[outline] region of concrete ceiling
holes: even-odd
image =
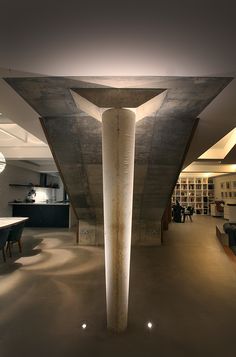
[[[145,75],[196,76],[227,75],[235,73],[236,54],[235,41],[235,2],[231,0],[223,2],[208,0],[189,1],[183,0],[168,2],[158,0],[136,1],[132,0],[128,2],[124,0],[116,1],[101,0],[92,4],[88,1],[63,0],[59,2],[55,0],[35,2],[28,0],[22,0],[19,4],[12,1],[5,1],[1,3],[0,41],[1,45],[0,67],[47,75],[100,75]]]
[[[1,4],[0,40],[1,46],[0,67],[5,68],[0,73],[2,77],[54,75],[79,76],[129,75],[219,76],[236,76],[236,46],[234,45],[236,36],[235,17],[235,2],[230,0],[223,2],[207,0],[192,1],[182,0],[175,2],[153,1],[149,0],[145,2],[123,1],[115,2],[102,0],[92,5],[88,2],[74,1],[49,1],[43,0],[38,3],[27,0],[18,3],[8,1]],[[236,81],[234,80],[200,115],[200,120],[184,164],[188,165],[235,127],[236,117],[236,103],[235,99]],[[0,80],[0,110],[12,120],[41,140],[46,141],[38,119],[38,114],[23,101],[7,84]],[[118,80],[114,85],[114,76],[109,85],[122,88],[122,83]],[[231,161],[236,162],[236,158],[231,156]],[[98,83],[102,84],[98,77]]]
[[[236,159],[235,161],[236,155],[236,144],[227,155],[223,161],[223,163],[228,164],[234,165],[235,167]],[[235,171],[236,173],[236,170]]]
[[[236,128],[234,128],[219,141],[208,150],[202,155],[198,158],[201,159],[221,159],[223,160],[236,144]]]

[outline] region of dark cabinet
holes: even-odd
[[[57,228],[69,227],[69,205],[53,205],[47,204],[43,205],[35,204],[28,205],[21,204],[19,205],[13,205],[13,217],[29,217],[29,219],[26,223],[25,227],[59,227]]]

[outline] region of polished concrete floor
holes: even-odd
[[[222,220],[210,217],[194,216],[193,223],[188,221],[184,224],[171,223],[169,231],[165,233],[164,246],[154,248],[148,247],[132,248],[131,267],[129,325],[128,330],[123,334],[115,335],[106,331],[105,310],[104,258],[104,250],[99,247],[82,247],[74,245],[74,237],[65,230],[34,230],[26,229],[24,235],[24,253],[20,256],[15,246],[14,257],[5,264],[0,259],[0,357],[39,357],[118,356],[182,356],[211,356],[232,357],[236,355],[236,272],[234,264],[227,256],[215,236],[215,224]],[[153,328],[149,331],[146,326],[148,321],[153,322]],[[84,323],[88,324],[85,330],[80,327]]]

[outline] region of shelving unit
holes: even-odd
[[[189,206],[194,207],[195,213],[199,214],[203,214],[207,215],[210,214],[210,205],[214,200],[214,186],[212,178],[202,177],[179,177],[174,190],[172,197],[172,202],[173,204],[179,201],[180,205],[187,208]]]
[[[9,186],[14,187],[22,187],[37,188],[46,188],[55,189],[59,189],[59,187],[47,186],[34,185],[28,184],[9,184]]]
[[[14,187],[33,187],[33,185],[25,184],[9,184],[9,186]]]

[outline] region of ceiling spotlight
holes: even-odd
[[[83,323],[81,327],[82,327],[83,331],[84,330],[87,328],[87,324],[85,323]]]
[[[148,329],[152,329],[153,325],[152,322],[149,321],[147,324]]]

